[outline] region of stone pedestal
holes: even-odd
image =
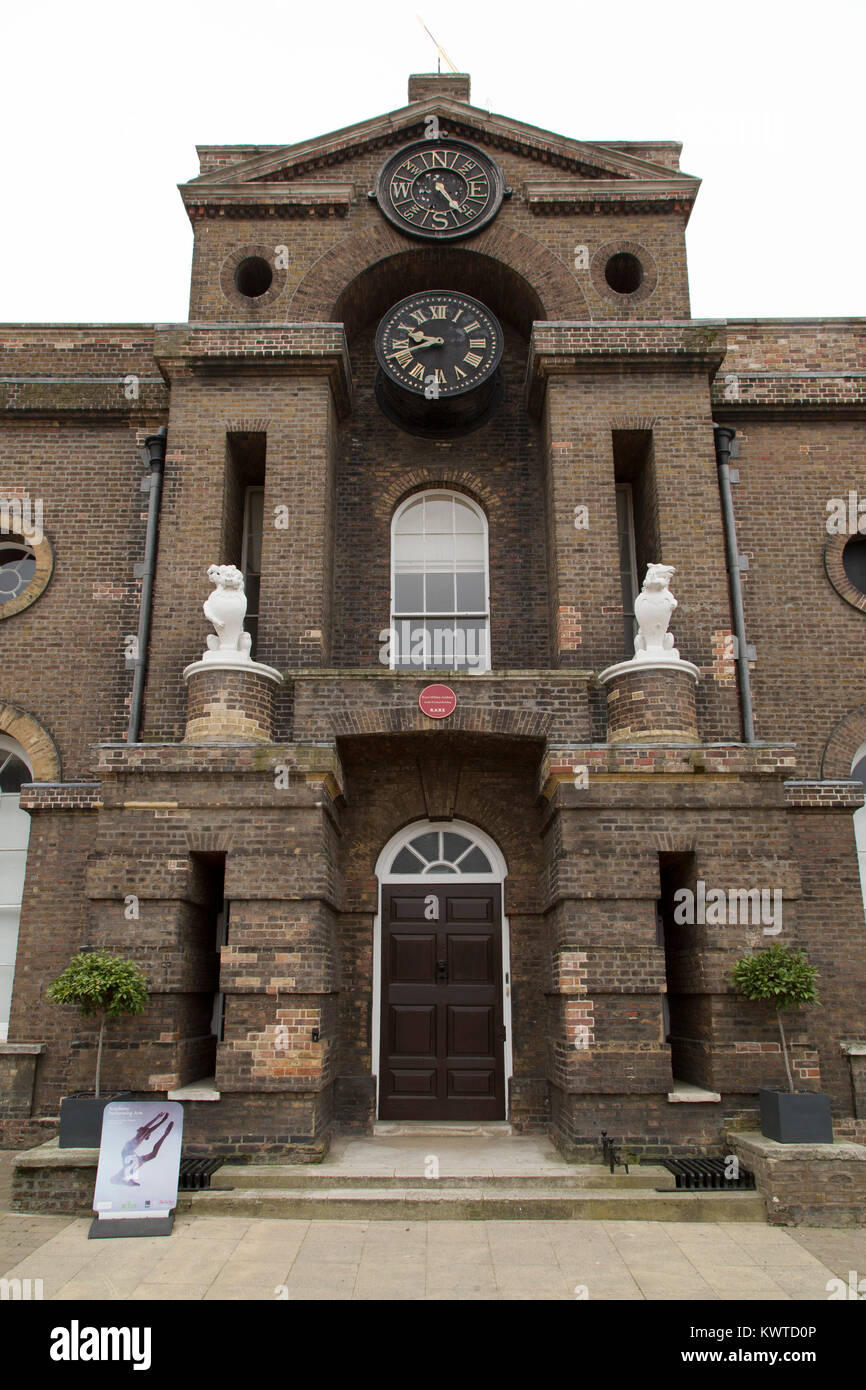
[[[183,673],[187,686],[187,718],[184,742],[195,743],[272,742],[274,737],[273,698],[276,687],[282,684],[282,677],[275,669],[253,661],[245,663],[202,659],[186,667]]]
[[[610,667],[601,673],[599,679],[607,688],[608,742],[612,744],[641,742],[666,743],[695,743],[699,741],[696,702],[696,684],[699,677],[698,668],[691,663],[680,659],[643,660],[636,658]]]

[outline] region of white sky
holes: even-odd
[[[866,87],[866,2],[859,0],[733,0],[720,6],[699,0],[618,0],[606,5],[530,0],[523,4],[459,0],[262,0],[244,5],[218,0],[23,0],[7,3],[0,28],[3,53],[0,104],[3,174],[0,226],[0,321],[178,321],[187,318],[191,230],[175,185],[196,175],[195,142],[289,144],[404,105],[408,73],[436,70],[436,52],[416,21],[418,11],[458,67],[472,75],[472,103],[578,139],[675,139],[683,141],[682,168],[704,181],[688,230],[693,315],[707,317],[864,315],[864,91]]]

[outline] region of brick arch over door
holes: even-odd
[[[587,320],[590,316],[583,292],[566,264],[534,237],[513,229],[495,227],[459,247],[413,242],[390,229],[378,228],[341,240],[314,264],[297,287],[289,303],[286,317],[288,322],[344,322],[349,340],[363,327],[382,316],[391,303],[416,290],[447,287],[476,295],[528,337],[533,320]]]
[[[0,702],[0,732],[16,740],[24,750],[30,763],[34,782],[57,782],[61,780],[61,765],[59,753],[51,736],[41,723],[23,709],[8,702]]]
[[[422,713],[417,703],[417,696],[407,699],[408,687],[402,682],[393,694],[394,706],[353,704],[351,708],[331,710],[329,717],[331,731],[337,738],[373,735],[437,731],[437,722]],[[460,732],[492,734],[523,739],[547,739],[552,716],[527,709],[508,710],[495,703],[462,707],[459,703],[460,692],[458,687],[458,707],[447,719],[447,728],[441,732]],[[418,692],[424,685],[440,683],[436,671],[418,672]],[[475,683],[483,678],[475,676],[470,679]]]
[[[851,778],[852,762],[855,754],[866,741],[866,703],[849,712],[836,726],[830,735],[825,746],[821,764],[820,777],[828,779],[847,779]]]

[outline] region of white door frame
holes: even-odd
[[[466,883],[499,884],[501,890],[503,1023],[505,1027],[504,1064],[506,1117],[509,1113],[513,1058],[512,1041],[510,938],[509,920],[505,910],[505,883],[508,873],[507,863],[496,842],[475,824],[460,820],[429,820],[424,818],[407,825],[389,839],[378,857],[375,869],[377,881],[377,911],[374,919],[373,938],[372,1038],[372,1070],[376,1093],[375,1115],[378,1120],[379,1092],[379,1069],[381,1034],[382,914],[383,886],[398,884],[418,885],[426,882],[457,886],[462,875],[452,873],[400,874],[388,873],[387,868],[401,848],[418,835],[428,830],[454,831],[471,837],[487,855],[494,867],[493,873],[466,874]]]

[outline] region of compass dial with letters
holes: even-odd
[[[477,300],[453,291],[425,291],[408,297],[394,306],[380,322],[376,335],[376,354],[382,370],[391,381],[406,390],[437,399],[455,397],[475,390],[491,377],[500,364],[503,348],[502,329],[493,314]]]
[[[504,179],[497,165],[484,153],[472,145],[443,136],[436,140],[425,140],[403,148],[386,163],[379,176],[376,195],[380,208],[393,224],[411,235],[446,240],[468,235],[488,223],[500,208],[504,194]]]

